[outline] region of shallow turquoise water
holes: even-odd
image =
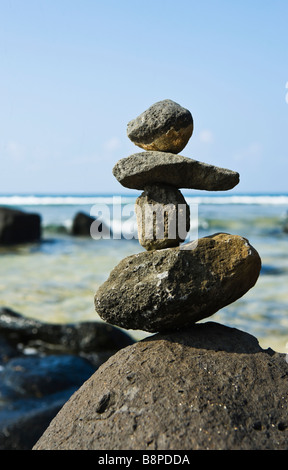
[[[69,227],[72,218],[79,209],[88,214],[97,198],[84,204],[33,204],[17,206],[27,211],[41,213],[44,227],[43,239],[41,243],[11,248],[0,248],[0,305],[9,307],[25,315],[50,322],[68,322],[100,319],[94,310],[93,298],[98,287],[108,276],[111,270],[122,258],[143,250],[136,239],[129,240],[125,239],[94,240],[90,237],[84,238],[73,237],[58,228],[62,226]],[[186,198],[191,205],[194,219],[192,225],[191,238],[209,235],[221,231],[246,237],[259,253],[262,260],[262,270],[256,285],[242,298],[218,312],[208,319],[241,329],[257,337],[263,347],[269,346],[278,351],[288,352],[288,269],[288,234],[283,232],[283,222],[288,208],[288,200],[280,203],[259,203],[251,204],[251,200],[241,204],[221,199],[218,203],[207,201],[203,203],[190,197]],[[141,332],[129,332],[138,338],[146,335]],[[129,217],[125,217],[131,226],[133,220]],[[127,204],[126,198],[121,204]],[[114,221],[118,225],[120,220]]]

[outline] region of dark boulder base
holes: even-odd
[[[60,409],[74,392],[112,355],[121,348],[133,344],[133,340],[125,332],[99,322],[88,322],[66,325],[42,323],[38,320],[27,318],[9,309],[0,308],[0,450],[30,450]]]
[[[30,213],[26,213],[22,211],[4,207],[0,207],[0,245],[11,245],[39,241],[41,237],[41,215]]]
[[[288,450],[288,366],[285,355],[261,348],[255,338],[247,333],[212,322],[206,322],[178,332],[155,335],[119,351],[97,370],[65,404],[34,447],[35,450],[218,450]]]

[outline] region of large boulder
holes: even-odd
[[[256,284],[261,268],[261,260],[259,255],[246,239],[240,236],[220,233],[190,242],[179,247],[140,253],[126,257],[112,270],[109,277],[99,288],[95,295],[95,309],[102,319],[109,323],[128,329],[139,329],[151,332],[157,332],[185,327],[211,315],[242,296]]]
[[[119,351],[96,371],[65,404],[34,447],[35,450],[220,450],[287,450],[288,436],[288,365],[283,354],[261,349],[256,338],[244,332],[215,323],[210,322],[196,325],[186,330],[164,335],[158,334]]]
[[[18,244],[39,241],[41,237],[41,217],[39,214],[29,213],[15,209],[4,207],[0,207],[0,244],[7,245]]]

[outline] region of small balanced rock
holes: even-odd
[[[193,119],[191,114],[188,110],[171,100],[167,99],[154,104],[147,110],[135,119],[129,122],[127,126],[127,134],[131,141],[145,150],[160,151],[175,153],[181,152],[188,142],[193,132]]]
[[[139,242],[146,250],[150,250],[159,249],[177,246],[185,240],[190,228],[190,208],[180,191],[172,186],[160,184],[155,184],[150,186],[146,186],[144,192],[136,199],[135,210],[137,219]]]

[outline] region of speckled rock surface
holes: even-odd
[[[130,140],[138,146],[146,150],[152,150],[176,153],[182,151],[187,144],[193,132],[193,119],[190,111],[171,100],[167,99],[154,104],[136,118],[130,121],[127,126],[127,134]]]
[[[104,321],[128,329],[137,329],[154,332],[180,328],[190,325],[213,314],[221,308],[233,302],[242,296],[256,284],[261,268],[261,260],[257,252],[246,239],[238,235],[220,234],[215,234],[182,245],[179,247],[140,253],[125,258],[112,270],[108,279],[100,286],[95,296],[95,308],[97,312]]]
[[[288,442],[288,365],[283,354],[261,349],[256,338],[247,333],[212,322],[197,325],[187,330],[164,335],[158,334],[119,351],[97,370],[67,402],[35,445],[33,450],[222,450],[287,450]]]

